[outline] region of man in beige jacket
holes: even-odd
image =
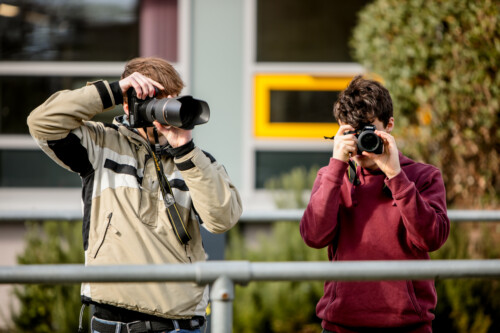
[[[158,58],[135,58],[128,63],[120,80],[115,82],[97,81],[77,90],[57,92],[29,115],[28,122],[31,134],[45,153],[63,167],[80,175],[83,186],[83,235],[86,265],[112,265],[189,263],[206,260],[200,232],[200,224],[212,233],[224,233],[236,224],[242,212],[241,199],[225,170],[213,157],[196,146],[192,139],[192,131],[154,122],[154,127],[130,128],[127,92],[133,87],[139,100],[151,97],[158,91],[157,98],[174,97],[179,95],[184,85],[176,70],[167,62]],[[208,287],[187,283],[84,283],[81,290],[83,304],[94,304],[95,312],[91,323],[93,332],[198,332],[205,319],[205,309],[208,303]],[[165,181],[175,201],[175,209],[189,239],[181,241],[170,212],[166,207]],[[111,109],[122,103],[126,115],[115,118],[113,125],[90,121],[94,116]]]

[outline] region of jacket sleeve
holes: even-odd
[[[226,231],[233,227],[238,221],[242,213],[242,203],[239,193],[233,184],[224,167],[220,164],[209,154],[202,151],[199,147],[195,147],[192,151],[180,158],[174,158],[177,167],[181,172],[190,192],[194,207],[202,220],[204,225],[207,230],[213,233],[221,233]]]
[[[82,88],[74,90],[66,90],[58,92],[53,95],[41,105],[34,110],[32,112],[28,118],[28,124],[31,135],[37,140],[42,140],[46,141],[63,139],[73,130],[81,126],[84,121],[92,119],[96,115],[115,106],[113,94],[108,83],[104,81],[99,81]]]
[[[331,158],[328,166],[319,171],[312,190],[311,196],[300,223],[300,232],[303,239],[308,246],[315,248],[322,248],[332,243],[337,233],[339,207],[341,203],[340,195],[344,177],[348,164],[344,162]]]
[[[386,183],[393,193],[393,197],[400,212],[407,232],[408,238],[415,247],[423,251],[430,252],[439,249],[444,243],[449,235],[450,223],[447,214],[446,199],[444,183],[440,171],[436,168],[430,167],[417,183],[410,181],[404,171],[391,179],[386,179]]]
[[[98,81],[82,88],[74,90],[66,90],[55,93],[41,105],[31,112],[27,120],[30,133],[42,150],[57,163],[68,170],[79,173],[82,177],[90,173],[93,169],[91,162],[94,158],[93,143],[102,136],[103,130],[102,125],[92,125],[86,121],[92,119],[95,115],[115,106],[115,100],[109,84],[104,81]]]

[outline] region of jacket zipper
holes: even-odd
[[[94,259],[96,258],[99,251],[103,244],[107,234],[110,224],[112,216],[113,213],[109,213],[109,214],[107,217],[107,224],[105,229],[104,234],[98,247],[94,255]]]

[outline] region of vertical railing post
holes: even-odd
[[[213,284],[211,290],[211,306],[212,310],[211,319],[211,332],[218,333],[232,333],[233,310],[234,290],[234,285],[233,281],[225,276],[220,276]]]

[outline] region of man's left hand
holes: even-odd
[[[399,158],[399,152],[397,148],[396,142],[393,136],[386,132],[377,130],[375,132],[381,139],[384,145],[384,150],[382,154],[376,154],[372,153],[364,152],[362,154],[372,159],[377,165],[380,169],[389,179],[394,177],[401,172],[401,168]]]
[[[192,130],[186,130],[168,125],[163,125],[156,121],[152,124],[154,124],[159,133],[161,133],[167,140],[170,145],[174,148],[176,148],[188,143],[192,140]]]

